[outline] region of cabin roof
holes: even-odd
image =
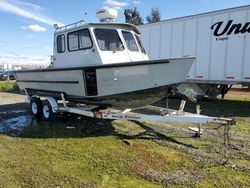
[[[139,30],[135,25],[127,23],[90,23],[87,25],[94,26],[113,26],[122,27],[126,27],[134,31],[135,33],[140,34],[140,31]]]
[[[91,26],[89,27],[102,26],[108,26],[112,27],[110,26],[117,27],[123,27],[133,30],[135,33],[140,34],[140,32],[139,30],[135,25],[127,23],[85,23],[82,21],[68,25],[63,26],[57,29],[56,28],[55,34],[62,33],[69,31],[74,30],[78,28],[86,27]]]

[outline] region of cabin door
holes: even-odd
[[[85,90],[86,96],[94,96],[98,95],[97,87],[96,70],[97,69],[87,69],[83,71],[85,82]]]

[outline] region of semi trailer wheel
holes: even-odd
[[[40,119],[42,114],[42,102],[39,98],[33,97],[32,97],[30,102],[31,110],[32,114],[38,119]]]
[[[46,101],[43,101],[42,110],[42,115],[44,120],[47,121],[53,121],[55,116],[52,110],[52,107],[49,101],[48,100],[44,100]]]

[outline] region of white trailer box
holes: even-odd
[[[211,95],[217,95],[221,93],[221,88],[223,92],[228,91],[224,86],[235,84],[250,84],[250,5],[223,10],[196,15],[172,19],[150,24],[140,25],[139,28],[141,32],[141,38],[145,48],[150,58],[151,59],[168,58],[188,56],[194,56],[198,58],[187,75],[187,83],[197,83],[207,95],[216,88],[215,92]]]

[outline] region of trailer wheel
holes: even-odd
[[[48,100],[44,100],[46,101],[43,101],[42,112],[43,119],[46,121],[50,121],[54,120],[54,116],[55,116],[52,110],[52,107],[49,101]]]
[[[30,103],[32,115],[33,114],[37,119],[41,118],[42,110],[42,102],[39,98],[33,97],[32,97]]]

